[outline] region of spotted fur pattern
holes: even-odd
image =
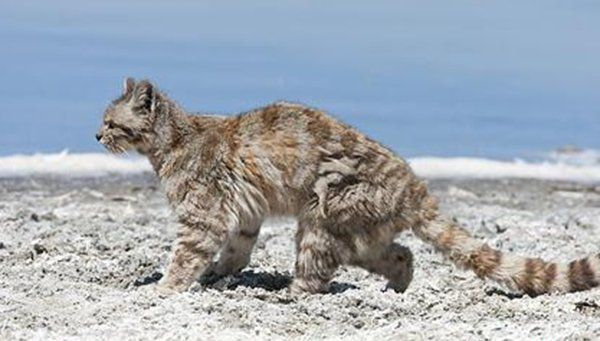
[[[393,241],[402,230],[412,229],[416,235],[433,245],[459,266],[473,270],[479,277],[491,279],[532,296],[544,293],[587,290],[599,284],[600,258],[595,256],[563,264],[505,254],[472,237],[466,230],[439,214],[436,201],[429,195],[425,183],[416,177],[407,163],[385,147],[321,111],[301,105],[281,102],[231,117],[190,116],[150,82],[126,79],[122,95],[107,108],[97,139],[110,151],[118,153],[133,149],[147,156],[164,187],[169,201],[181,225],[171,262],[159,287],[162,291],[184,292],[203,272],[211,271],[219,275],[233,274],[247,266],[264,218],[276,215],[295,216],[299,221],[295,240],[297,253],[292,292],[325,292],[336,269],[344,265],[358,266],[387,278],[389,288],[404,292],[412,278],[412,255],[409,249]],[[218,253],[218,262],[212,263]]]

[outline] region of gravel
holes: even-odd
[[[380,277],[355,268],[340,268],[328,294],[292,297],[285,290],[291,279],[294,260],[294,220],[282,219],[268,221],[263,228],[249,267],[239,275],[221,279],[203,278],[185,293],[162,299],[150,289],[162,276],[177,228],[159,185],[150,174],[135,176],[115,176],[95,178],[0,178],[0,339],[96,339],[100,340],[193,339],[207,340],[304,339],[394,340],[399,339],[585,339],[600,336],[600,290],[556,296],[547,295],[533,298],[508,292],[493,283],[481,281],[471,273],[455,269],[429,246],[408,233],[401,236],[402,243],[410,247],[415,255],[415,278],[403,295],[381,290],[386,284]],[[478,237],[503,250],[555,260],[568,260],[597,252],[600,244],[600,193],[598,184],[582,184],[529,180],[500,180],[430,180],[431,189],[441,200],[443,209]]]

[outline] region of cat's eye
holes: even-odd
[[[114,127],[113,123],[112,122],[108,122],[107,125],[108,129],[113,129]]]

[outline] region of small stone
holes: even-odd
[[[7,248],[6,247],[6,243],[5,245],[3,242],[0,242],[0,250],[3,249]]]
[[[137,287],[152,284],[158,282],[163,276],[163,274],[159,272],[155,272],[148,276],[134,280],[136,281],[133,284],[134,287]]]
[[[33,213],[30,215],[30,219],[35,222],[39,222],[43,220],[49,221],[54,220],[58,217],[54,214],[55,213],[49,212],[41,215],[37,213]]]
[[[46,253],[48,251],[46,247],[40,244],[37,243],[33,245],[33,250],[34,248],[35,253],[39,255],[39,254]]]
[[[359,320],[357,322],[356,320],[353,324],[356,329],[362,329],[365,325],[365,323],[363,321]]]
[[[97,247],[98,250],[104,252],[109,250],[111,249],[107,246],[103,244],[98,244]]]
[[[507,231],[507,228],[499,225],[500,224],[495,224],[495,228],[497,233],[499,234],[503,233]]]

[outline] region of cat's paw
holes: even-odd
[[[293,296],[302,296],[310,294],[321,294],[329,292],[329,284],[318,281],[304,281],[306,280],[296,278],[292,282],[289,287],[289,293]]]
[[[167,297],[172,296],[179,293],[180,291],[167,285],[159,283],[155,285],[151,286],[152,291],[157,294],[161,297]]]

